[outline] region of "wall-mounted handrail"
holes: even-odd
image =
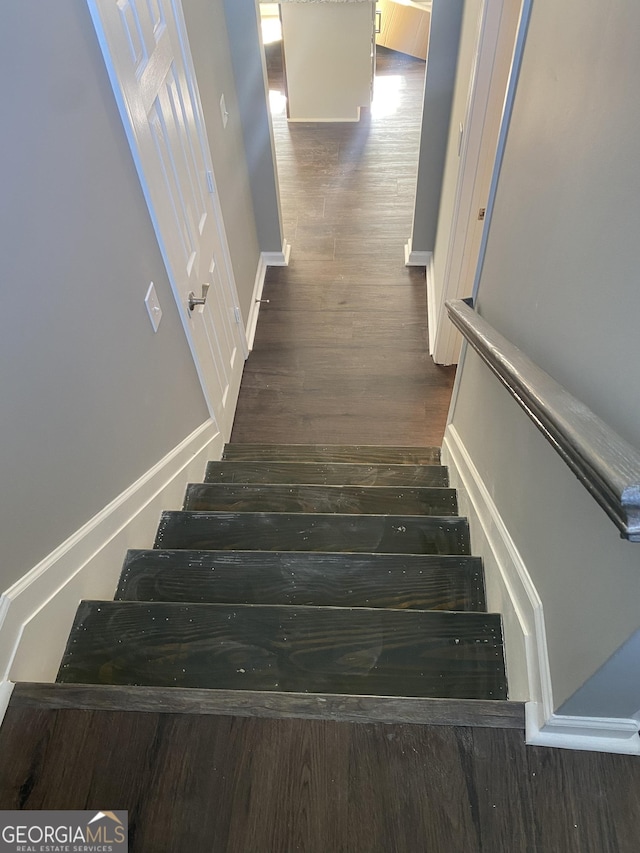
[[[633,542],[640,542],[640,452],[621,437],[585,405],[578,400],[515,346],[498,332],[463,300],[450,300],[446,304],[450,319],[542,433],[573,472],[618,527],[623,537]]]

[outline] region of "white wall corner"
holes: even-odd
[[[405,266],[423,266],[428,267],[432,261],[433,253],[430,251],[414,251],[412,248],[412,241],[410,237],[404,247],[405,259]]]
[[[8,681],[54,681],[78,603],[83,599],[112,599],[127,549],[152,547],[161,511],[182,507],[186,483],[201,480],[207,461],[221,458],[224,439],[214,420],[210,418],[121,494],[5,592],[0,599],[0,685]]]
[[[442,460],[449,468],[451,487],[458,489],[459,513],[468,517],[474,555],[482,557],[484,565],[488,610],[502,613],[506,665],[510,699],[525,701],[526,739],[527,744],[561,748],[629,754],[640,754],[639,722],[634,719],[579,717],[555,714],[544,618],[543,607],[528,570],[494,502],[461,437],[453,424],[448,424],[443,442]]]
[[[261,261],[267,266],[288,266],[291,252],[291,246],[286,239],[283,242],[282,252],[261,252]]]

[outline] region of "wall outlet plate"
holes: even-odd
[[[157,332],[162,316],[162,310],[160,306],[153,282],[151,282],[144,300],[154,332]]]

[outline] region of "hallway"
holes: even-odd
[[[290,267],[269,269],[262,298],[270,301],[261,307],[254,347],[245,367],[232,441],[362,444],[441,445],[455,368],[436,367],[428,355],[425,270],[404,266],[404,246],[411,233],[425,67],[424,62],[381,48],[378,52],[375,97],[371,110],[356,124],[288,124],[283,109],[283,88],[279,43],[268,47],[268,68],[273,101],[281,108],[273,117],[285,236],[292,246]]]

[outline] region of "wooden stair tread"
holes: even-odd
[[[454,515],[458,512],[455,489],[426,487],[328,485],[270,484],[210,484],[192,483],[187,486],[183,509],[191,511],[270,511],[274,512],[403,514],[418,515]]]
[[[249,512],[244,513],[167,511],[162,513],[154,548],[200,550],[333,551],[466,555],[470,553],[468,524],[465,518],[452,516],[362,515]]]
[[[127,554],[115,600],[304,605],[483,611],[485,607],[482,565],[480,558],[452,556],[295,552],[153,550],[132,550]]]
[[[69,683],[96,683],[328,693],[336,694],[501,699],[507,698],[502,650],[500,617],[496,614],[305,607],[86,601],[80,604],[57,680]]]
[[[205,482],[262,483],[291,483],[329,485],[359,485],[363,486],[386,485],[447,487],[449,483],[447,467],[437,465],[383,464],[349,463],[257,461],[232,461],[208,462],[205,478]]]
[[[365,462],[374,463],[440,465],[440,448],[411,446],[405,447],[365,445],[346,446],[342,445],[276,445],[244,443],[232,443],[225,446],[223,458],[227,460],[261,460],[333,462]]]

